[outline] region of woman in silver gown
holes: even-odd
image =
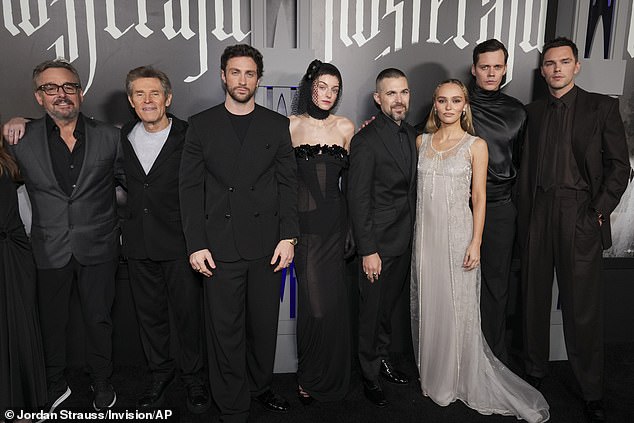
[[[446,406],[458,399],[482,414],[512,415],[530,422],[543,422],[549,419],[548,404],[540,393],[504,366],[492,353],[481,332],[479,299],[480,295],[480,248],[486,204],[486,180],[488,157],[486,142],[474,135],[466,88],[459,80],[448,80],[438,85],[433,96],[433,109],[428,118],[425,134],[416,138],[419,151],[418,168],[418,190],[411,288],[413,341],[423,394],[442,406]],[[471,199],[473,213],[469,205]]]

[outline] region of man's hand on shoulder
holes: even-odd
[[[204,249],[195,252],[190,255],[189,260],[191,266],[193,270],[200,273],[206,277],[210,277],[213,275],[212,270],[216,268],[216,266],[211,254],[211,253],[208,249]]]
[[[17,144],[22,137],[24,136],[26,123],[30,121],[22,117],[13,117],[7,122],[3,125],[2,129],[2,133],[3,137],[7,142],[8,144],[13,145]]]
[[[275,267],[274,272],[277,272],[282,269],[289,267],[294,257],[294,245],[293,240],[286,239],[279,242],[275,250],[272,258],[270,264],[273,265],[278,262],[277,266]]]

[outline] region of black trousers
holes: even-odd
[[[379,377],[381,359],[389,359],[389,350],[392,332],[392,318],[396,305],[403,290],[409,286],[411,261],[411,251],[409,248],[403,255],[392,257],[381,257],[382,263],[382,269],[378,280],[372,283],[366,278],[362,268],[362,261],[360,257],[359,284],[359,337],[358,354],[362,375],[369,380],[375,380]]]
[[[481,276],[482,276],[480,305],[481,315],[481,326],[486,341],[494,354],[504,363],[508,363],[508,355],[505,341],[507,305],[509,297],[509,290],[510,272],[516,227],[516,209],[512,201],[494,204],[487,204],[486,214],[481,247]]]
[[[163,261],[128,259],[130,283],[140,330],[141,342],[154,380],[167,380],[173,376],[177,367],[174,359],[170,354],[170,343],[178,343],[180,356],[178,362],[184,384],[187,385],[203,383],[205,379],[201,372],[203,367],[201,318],[202,304],[202,284],[200,275],[192,270],[187,259]],[[170,333],[170,311],[174,319],[176,333]]]
[[[563,327],[568,358],[585,400],[601,400],[603,392],[604,345],[603,304],[604,293],[601,281],[601,260],[602,248],[599,223],[594,212],[589,209],[590,198],[588,192],[569,190],[550,190],[546,192],[539,190],[535,197],[530,223],[528,244],[522,262],[522,286],[524,306],[524,331],[527,360],[525,369],[530,376],[544,377],[548,369],[551,298],[554,268],[557,276],[563,320]]]
[[[247,422],[251,396],[257,396],[270,388],[273,376],[280,298],[281,272],[274,273],[268,256],[257,260],[240,260],[236,262],[217,262],[212,277],[203,279],[205,312],[205,324],[209,358],[209,376],[211,389],[223,422]]]
[[[58,269],[38,269],[37,274],[38,300],[48,386],[63,384],[66,365],[66,347],[67,337],[72,335],[67,333],[67,326],[69,319],[69,308],[72,289],[77,289],[86,333],[86,364],[93,380],[108,379],[112,373],[112,326],[111,311],[115,293],[115,276],[118,264],[116,259],[96,265],[82,265],[72,256],[68,264]]]

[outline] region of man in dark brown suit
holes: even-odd
[[[568,357],[585,401],[585,413],[590,421],[605,421],[603,402],[603,291],[601,282],[602,250],[611,246],[610,217],[627,185],[629,170],[628,155],[624,131],[617,100],[604,95],[586,92],[575,85],[575,77],[580,69],[577,46],[570,39],[558,38],[543,46],[541,70],[551,95],[528,105],[528,132],[520,170],[520,239],[523,250],[522,269],[527,380],[538,388],[547,372],[549,349],[549,323],[553,274],[556,270],[562,308],[565,338]]]

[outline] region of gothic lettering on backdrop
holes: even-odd
[[[390,44],[379,47],[375,60],[404,48],[403,39],[411,27],[411,45],[419,44],[422,38],[428,44],[445,44],[451,43],[460,50],[494,37],[504,42],[508,46],[509,54],[506,84],[512,80],[515,50],[517,45],[526,53],[542,46],[546,18],[547,0],[481,0],[480,5],[477,1],[457,0],[426,0],[412,0],[410,4],[403,1],[387,0],[382,2],[378,0],[326,0],[324,4],[326,20],[325,49],[325,61],[332,60],[335,43],[340,42],[346,47],[362,47],[381,33],[382,25],[393,29],[393,35],[387,38]],[[466,26],[470,21],[479,26],[476,38],[469,40],[465,38]],[[455,16],[455,20],[452,25],[443,24],[443,30],[439,29],[439,22],[447,22],[442,15]],[[511,29],[505,37],[502,30],[504,23]],[[339,38],[335,38],[337,22],[339,26]],[[403,13],[406,5],[411,8],[411,12]],[[534,15],[538,16],[537,26],[533,23]],[[493,34],[489,29],[491,21],[493,26]],[[380,15],[379,10],[385,10],[384,14]],[[370,24],[368,30],[367,25],[368,19]],[[337,11],[340,15],[335,19]]]
[[[99,59],[97,31],[101,31],[102,23],[98,25],[95,19],[96,13],[95,7],[105,7],[106,23],[102,30],[123,44],[133,28],[136,33],[146,39],[160,29],[168,42],[179,35],[188,41],[198,35],[198,56],[200,67],[196,74],[187,76],[183,82],[193,82],[208,71],[208,39],[210,35],[221,41],[232,37],[237,42],[241,42],[249,35],[250,31],[244,32],[243,28],[248,27],[249,23],[241,21],[241,0],[216,0],[178,1],[168,0],[163,3],[163,28],[153,28],[148,27],[148,0],[137,0],[136,5],[137,12],[136,17],[131,17],[129,13],[118,15],[118,9],[129,10],[129,5],[121,6],[123,2],[112,0],[102,2],[91,0],[84,0],[85,16],[79,16],[76,12],[76,0],[70,0],[37,0],[37,8],[32,7],[34,1],[24,0],[15,1],[2,0],[3,22],[4,27],[13,37],[23,32],[27,37],[31,37],[48,25],[62,29],[64,33],[58,36],[46,50],[53,50],[53,57],[64,57],[73,62],[86,55],[89,62],[89,73],[84,92],[88,92],[93,82]],[[84,31],[87,39],[87,51],[80,51],[78,44],[78,31]],[[53,21],[49,17],[52,8],[62,9],[64,13],[55,15],[64,17],[65,22]],[[213,4],[214,19],[211,28],[207,23],[207,4]],[[191,27],[191,21],[198,22],[197,34]],[[177,25],[175,17],[180,17]]]
[[[376,49],[372,55],[375,60],[419,43],[450,45],[463,50],[492,37],[498,38],[508,46],[509,52],[507,83],[512,80],[516,46],[526,53],[541,48],[548,0],[412,0],[408,1],[388,0],[321,0],[312,4],[323,8],[325,19],[324,49],[326,61],[331,61],[336,47],[341,43],[345,48]],[[147,16],[161,15],[156,2],[136,0],[136,14],[129,11],[135,7],[122,0],[82,0],[2,0],[3,26],[13,38],[21,34],[32,37],[49,25],[59,32],[47,48],[56,57],[65,57],[72,62],[87,58],[89,71],[85,91],[89,90],[94,81],[96,69],[101,58],[99,49],[100,31],[122,44],[136,34],[146,39],[160,31],[167,42],[180,37],[189,42],[197,42],[198,69],[186,70],[182,81],[189,83],[196,81],[208,71],[209,38],[221,41],[229,39],[242,43],[250,34],[250,22],[241,13],[241,8],[248,7],[247,0],[162,0],[162,27],[150,27]],[[630,18],[626,51],[634,58],[634,9]],[[87,40],[86,46],[79,48],[78,35]],[[105,22],[96,22],[96,16],[105,16]],[[467,25],[474,25],[473,30],[467,31]]]

